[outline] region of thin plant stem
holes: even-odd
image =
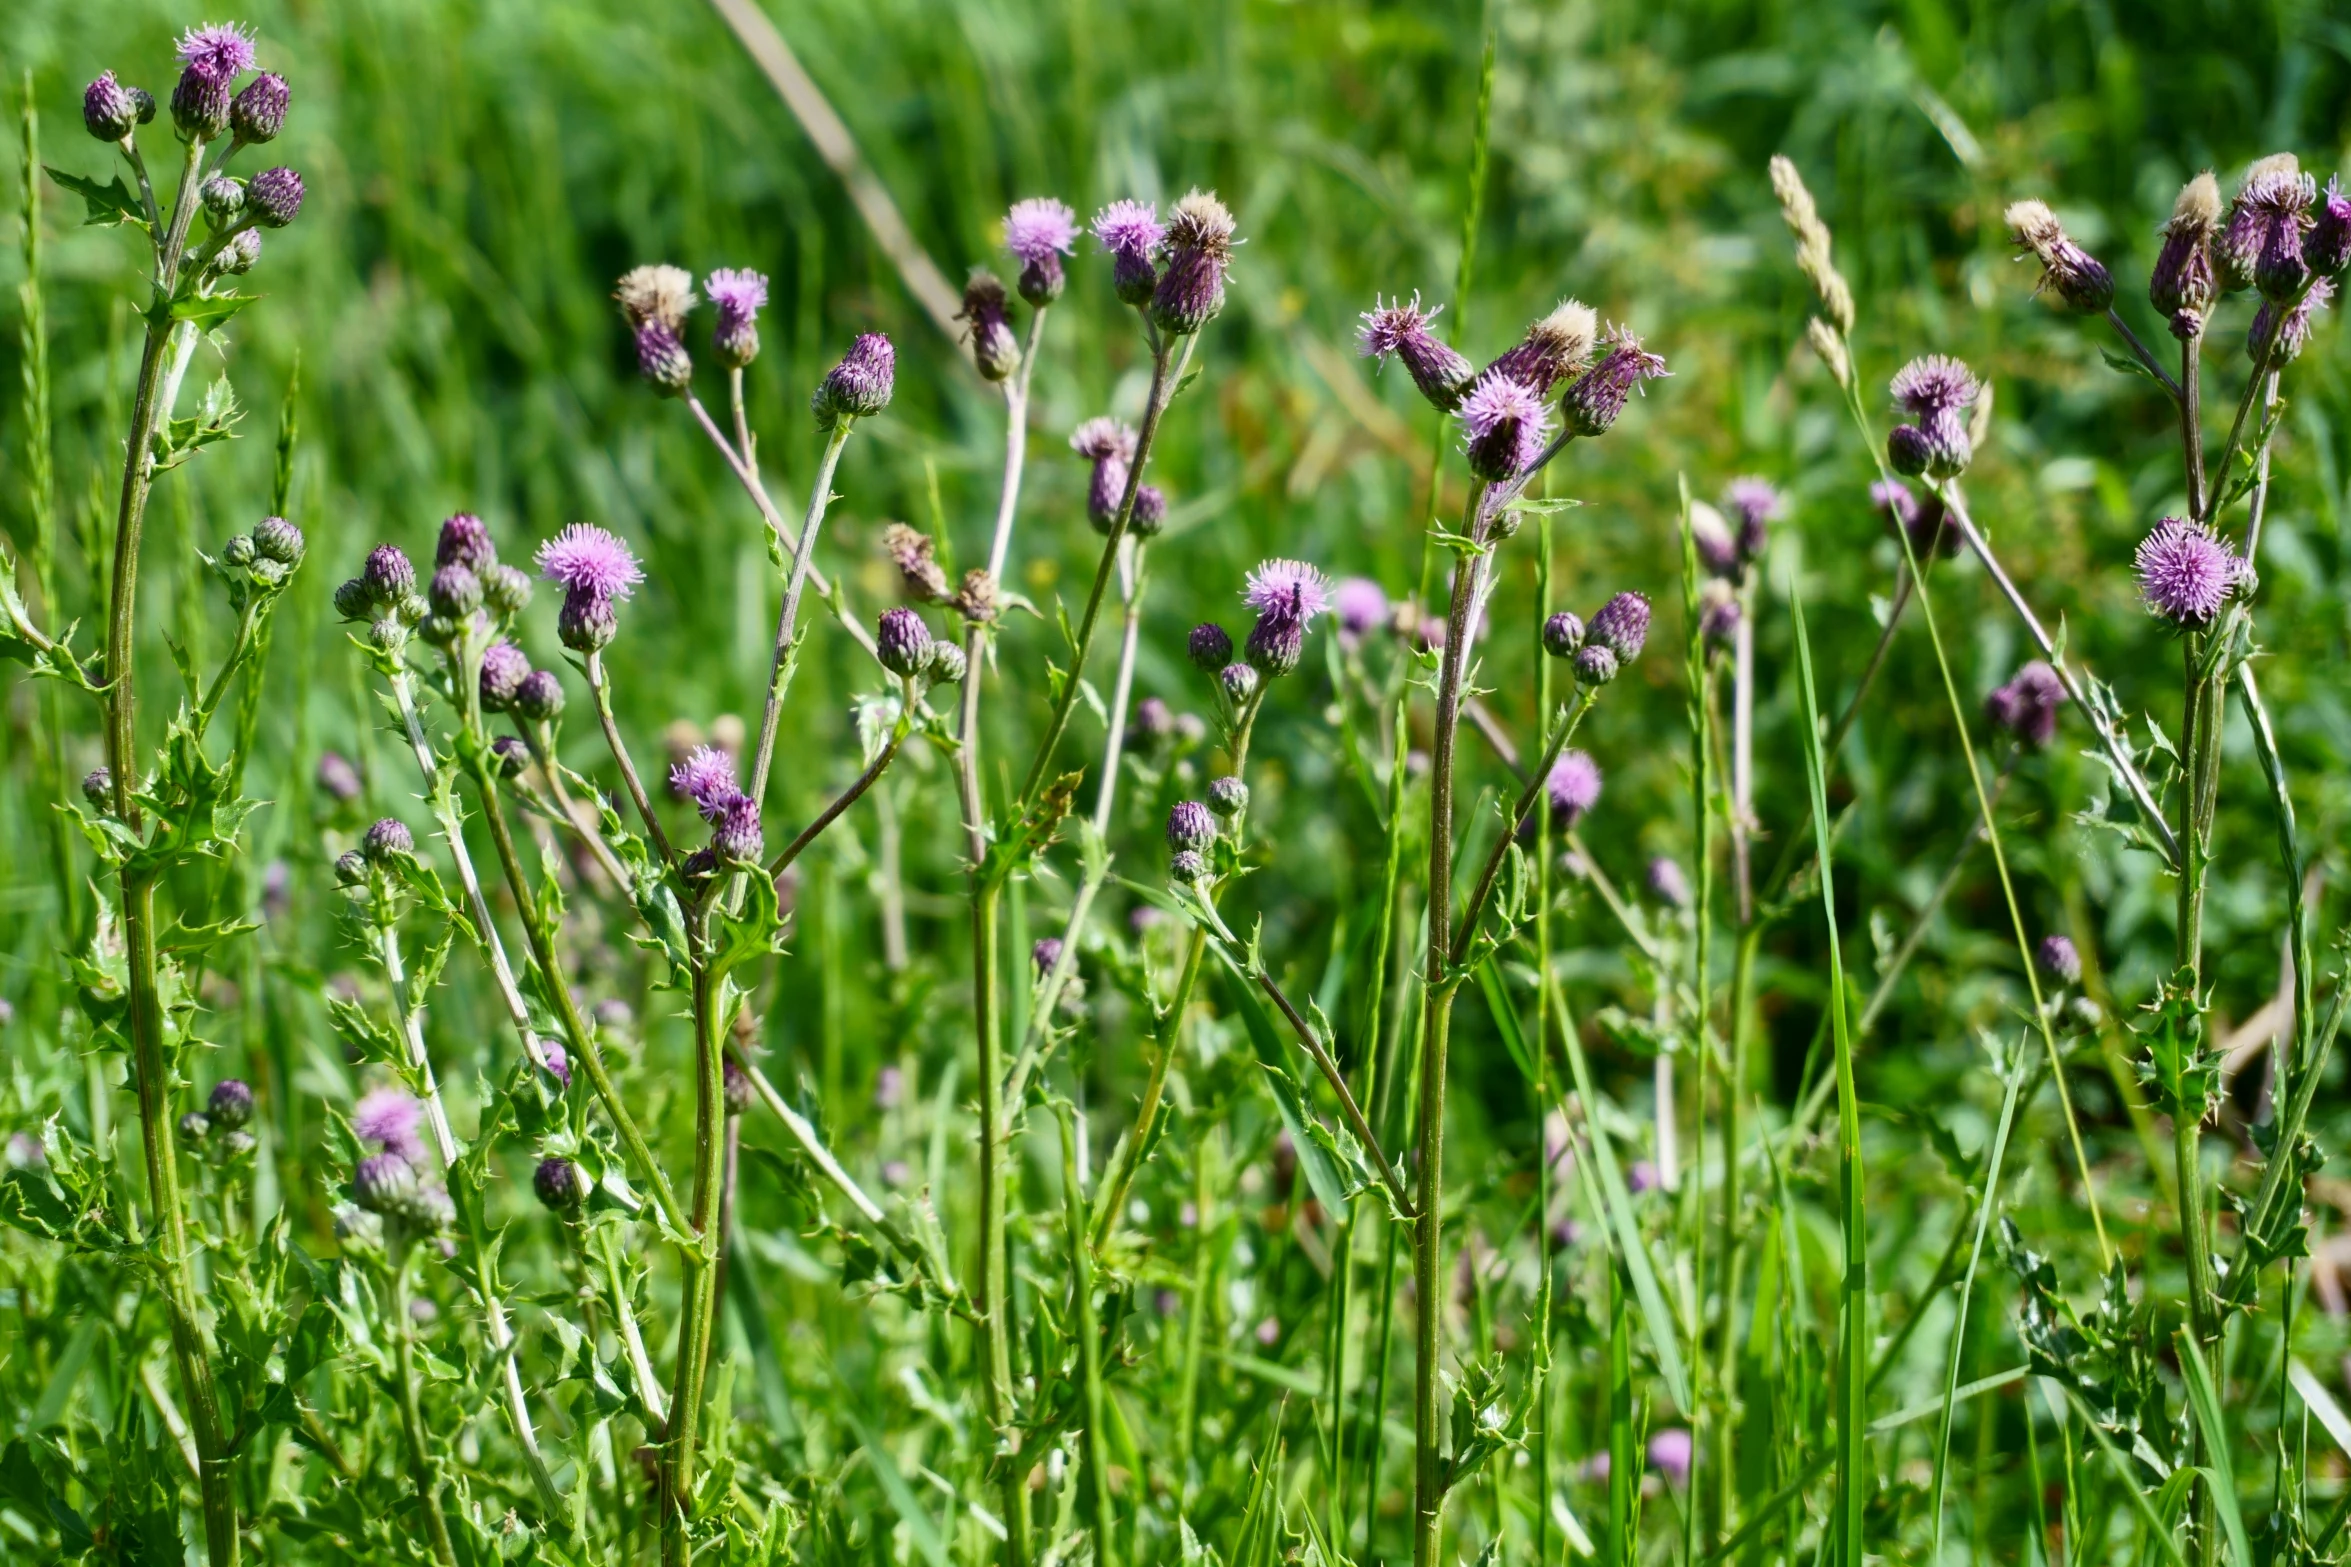
[[[771,879],[781,875],[819,835],[860,799],[884,773],[900,751],[909,728],[903,717],[893,728],[883,747],[860,775],[831,802],[782,850],[770,861],[766,872]]]
[[[694,939],[693,1012],[696,1041],[694,1186],[689,1222],[695,1243],[682,1246],[684,1309],[671,1388],[668,1427],[664,1434],[662,1555],[665,1567],[684,1567],[691,1555],[690,1527],[696,1511],[696,1467],[709,1352],[715,1321],[718,1262],[723,1250],[719,1222],[723,1192],[726,1110],[723,1095],[723,1061],[727,1026],[725,980],[712,972],[709,955],[711,906],[704,905]]]
[[[1518,832],[1539,816],[1537,808],[1546,787],[1549,772],[1596,701],[1599,689],[1588,687],[1579,691],[1575,705],[1556,716],[1541,758],[1527,776],[1527,781],[1511,810],[1505,829],[1498,835],[1469,897],[1464,901],[1449,959],[1456,968],[1465,961],[1482,915]],[[1541,812],[1543,836],[1548,837],[1548,812]]]
[[[811,572],[814,549],[831,497],[831,487],[841,455],[856,421],[852,417],[837,418],[819,462],[779,616],[768,685],[749,790],[751,799],[764,802],[783,699],[788,688],[794,660],[800,602]]]
[[[458,1567],[441,1502],[441,1485],[438,1469],[428,1445],[420,1406],[413,1322],[409,1310],[409,1259],[414,1239],[404,1233],[398,1242],[399,1260],[394,1264],[393,1318],[399,1416],[408,1457],[411,1480],[435,1559],[444,1567]]]
[[[675,867],[678,857],[656,813],[615,718],[610,699],[610,687],[600,651],[590,651],[584,658],[582,668],[599,724],[640,819],[665,866]]]
[[[1056,1103],[1060,1137],[1066,1237],[1070,1259],[1071,1320],[1079,1341],[1083,1405],[1085,1414],[1084,1461],[1088,1484],[1086,1498],[1094,1533],[1094,1559],[1104,1567],[1116,1567],[1117,1559],[1107,1455],[1106,1406],[1101,1355],[1101,1332],[1093,1297],[1092,1248],[1087,1239],[1085,1205],[1077,1162],[1073,1108],[1065,1101]]]

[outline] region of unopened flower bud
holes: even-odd
[[[353,1199],[362,1209],[387,1217],[410,1217],[419,1197],[419,1183],[414,1167],[400,1154],[386,1151],[361,1160],[354,1170],[352,1188]]]
[[[413,854],[415,846],[412,831],[398,818],[386,817],[376,820],[363,835],[359,851],[372,864],[382,864],[395,857]]]
[[[1065,943],[1059,938],[1047,936],[1038,940],[1032,946],[1032,963],[1037,977],[1041,980],[1046,977],[1060,960],[1065,949]]]
[[[1246,663],[1232,663],[1224,667],[1217,676],[1220,687],[1228,700],[1236,707],[1243,705],[1256,693],[1260,683],[1258,671]]]
[[[368,863],[361,851],[353,850],[340,855],[335,862],[334,869],[338,884],[345,887],[355,887],[364,883],[368,874]]]
[[[1189,633],[1187,649],[1191,661],[1205,672],[1215,673],[1232,662],[1234,648],[1229,634],[1213,622],[1202,622]]]
[[[1700,631],[1703,639],[1709,646],[1720,649],[1730,645],[1743,616],[1743,610],[1734,590],[1727,583],[1717,580],[1708,583],[1701,597]]]
[[[1178,883],[1189,884],[1200,882],[1207,877],[1209,868],[1205,856],[1194,850],[1183,850],[1172,854],[1169,864],[1170,879]]]
[[[960,318],[968,323],[969,339],[975,367],[984,379],[996,383],[1007,380],[1018,366],[1021,353],[1008,319],[1008,298],[1002,280],[985,269],[975,269],[966,284]]]
[[[2080,1034],[2095,1033],[2104,1026],[2105,1015],[2101,1006],[2093,998],[2084,995],[2071,998],[2065,1009],[2064,1022],[2069,1032]]]
[[[233,96],[231,80],[225,78],[217,79],[192,67],[183,72],[173,90],[171,104],[174,122],[183,136],[201,141],[215,139],[229,128]]]
[[[282,76],[266,72],[258,76],[235,96],[231,110],[231,127],[239,141],[249,144],[262,144],[273,140],[282,129],[290,101],[290,89]]]
[[[513,700],[513,711],[527,721],[535,723],[551,722],[562,714],[565,700],[563,688],[558,676],[551,670],[534,670],[517,686]]]
[[[299,564],[304,555],[305,541],[301,529],[283,518],[267,516],[257,525],[252,536],[256,551],[262,557],[291,567]]]
[[[1890,429],[1887,445],[1888,464],[1895,473],[1908,477],[1924,475],[1932,458],[1931,446],[1923,430],[1912,424],[1899,424]]]
[[[205,1140],[211,1129],[211,1123],[202,1112],[190,1111],[180,1117],[177,1124],[178,1133],[182,1139],[191,1144],[200,1144]]]
[[[1246,812],[1251,795],[1244,781],[1234,776],[1222,776],[1212,781],[1208,790],[1208,803],[1211,810],[1220,818],[1231,820]]]
[[[530,575],[518,567],[501,564],[492,567],[482,578],[485,604],[497,615],[508,618],[521,614],[528,607],[534,592],[534,583]]]
[[[232,1131],[245,1126],[251,1118],[255,1102],[252,1090],[243,1080],[230,1078],[217,1082],[209,1095],[207,1109],[209,1118],[215,1126]]]
[[[763,852],[763,834],[757,801],[739,794],[718,812],[710,847],[722,864],[752,864],[761,859]]]
[[[576,1212],[583,1204],[587,1195],[587,1183],[579,1166],[571,1160],[560,1157],[550,1157],[541,1161],[534,1172],[533,1189],[539,1201],[550,1211],[567,1215]]]
[[[257,552],[252,537],[244,535],[233,536],[224,543],[221,558],[223,563],[232,568],[243,569],[250,567],[256,557]]]
[[[887,408],[894,394],[895,350],[888,336],[878,333],[860,334],[840,361],[826,374],[811,403],[820,427],[829,431],[840,418],[875,416]]]
[[[877,625],[876,646],[877,658],[886,670],[903,678],[912,678],[922,673],[929,661],[933,639],[918,613],[900,606],[883,612]]]
[[[1167,515],[1167,501],[1164,493],[1156,484],[1138,484],[1130,513],[1128,530],[1134,537],[1147,539],[1155,536],[1163,530]]]
[[[1198,801],[1186,800],[1177,803],[1171,810],[1166,823],[1166,840],[1171,850],[1202,850],[1214,843],[1218,834],[1216,819],[1208,806]]]
[[[139,103],[133,95],[136,90],[119,83],[112,71],[105,71],[85,88],[83,104],[86,128],[93,137],[104,142],[118,142],[131,135],[141,119]]]
[[[2061,934],[2052,933],[2041,940],[2036,950],[2036,960],[2043,973],[2065,985],[2072,985],[2080,982],[2083,966],[2079,953],[2071,940]]]
[[[1570,658],[1583,646],[1586,632],[1582,620],[1570,612],[1562,611],[1553,614],[1545,621],[1542,630],[1542,640],[1546,653],[1557,658]]]
[[[436,569],[428,587],[428,600],[434,614],[452,620],[462,620],[481,606],[483,599],[482,585],[475,573],[464,566],[451,564]]]
[[[2317,205],[2312,229],[2304,241],[2304,256],[2312,271],[2322,277],[2337,278],[2351,265],[2351,194],[2342,189],[2339,177],[2331,177]]]
[[[1611,597],[1592,618],[1587,631],[1586,641],[1609,647],[1625,664],[1637,660],[1643,650],[1651,619],[1650,603],[1640,593],[1624,592]]]
[[[417,583],[416,573],[407,556],[396,545],[384,544],[373,549],[367,558],[361,579],[377,602],[386,606],[395,605],[415,591]]]
[[[963,649],[949,638],[934,638],[930,644],[927,676],[935,684],[956,684],[963,680],[967,672],[967,659]]]
[[[263,250],[263,237],[257,229],[246,228],[236,231],[213,257],[210,266],[214,272],[225,275],[242,275],[249,272],[258,261]]]
[[[242,183],[229,176],[217,174],[204,181],[199,197],[207,214],[215,224],[225,225],[235,219],[245,206],[246,194]]]
[[[91,807],[102,812],[111,810],[113,801],[113,782],[110,769],[101,765],[85,774],[80,785],[83,796]]]
[[[493,766],[498,776],[507,779],[518,777],[529,763],[531,754],[525,741],[515,735],[500,735],[492,742],[491,749]]]
[[[1614,681],[1619,671],[1619,659],[1611,648],[1595,642],[1586,644],[1574,656],[1574,673],[1579,686],[1596,688]]]
[[[279,166],[263,170],[252,178],[246,189],[246,201],[255,219],[264,227],[281,228],[291,223],[298,214],[304,197],[304,184],[300,175],[289,167]]]

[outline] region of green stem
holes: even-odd
[[[814,549],[831,496],[832,481],[855,420],[844,416],[835,423],[820,460],[779,616],[769,681],[749,791],[751,799],[764,802],[782,705],[794,661],[798,611],[812,565]]]
[[[1076,1158],[1073,1108],[1065,1101],[1056,1104],[1060,1130],[1066,1235],[1071,1265],[1072,1318],[1079,1341],[1085,1414],[1084,1457],[1095,1546],[1093,1559],[1102,1567],[1118,1567],[1107,1459],[1106,1403],[1101,1366],[1101,1332],[1093,1297],[1092,1249],[1086,1237],[1086,1213]]]
[[[441,1504],[441,1482],[427,1440],[419,1400],[413,1322],[409,1312],[408,1257],[413,1242],[405,1235],[399,1240],[400,1259],[395,1265],[393,1313],[397,1370],[399,1415],[408,1455],[411,1480],[435,1559],[445,1567],[456,1567],[456,1559]]]
[[[728,1019],[722,1016],[727,998],[724,978],[711,974],[704,951],[693,975],[692,999],[697,1048],[695,1094],[695,1175],[690,1223],[697,1243],[682,1249],[684,1309],[671,1388],[664,1457],[663,1561],[666,1567],[684,1567],[691,1557],[700,1418],[715,1319],[721,1238],[719,1215],[723,1199],[726,1110],[723,1095],[723,1052]],[[709,937],[706,909],[696,946],[706,948]]]

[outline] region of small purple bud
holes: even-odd
[[[2081,957],[2073,942],[2062,934],[2053,933],[2044,937],[2036,948],[2036,960],[2044,973],[2068,986],[2079,983],[2083,968]]]
[[[249,272],[259,260],[263,246],[263,238],[259,230],[249,228],[235,231],[210,263],[213,270],[225,275],[242,275]]]
[[[491,744],[492,759],[498,776],[509,779],[519,776],[529,764],[531,756],[528,746],[520,737],[512,735],[500,735]]]
[[[562,1044],[556,1040],[542,1038],[539,1042],[540,1053],[546,1070],[562,1089],[568,1090],[572,1081],[572,1071],[568,1056]]]
[[[883,611],[877,626],[876,645],[878,662],[892,674],[911,679],[922,673],[929,662],[933,639],[918,613],[908,608],[898,607]]]
[[[1240,777],[1227,775],[1213,779],[1208,790],[1208,805],[1215,815],[1227,821],[1237,818],[1247,810],[1251,792]]]
[[[1935,457],[1932,446],[1923,429],[1911,424],[1897,424],[1889,432],[1887,446],[1888,462],[1893,471],[1906,477],[1917,477],[1925,474]]]
[[[1148,697],[1137,704],[1132,719],[1133,730],[1136,736],[1155,747],[1166,742],[1175,733],[1175,717],[1165,702],[1157,697]]]
[[[480,578],[463,565],[445,565],[435,571],[428,588],[428,600],[434,614],[450,620],[460,620],[481,606],[483,596]]]
[[[231,1078],[216,1083],[208,1098],[207,1111],[210,1122],[223,1129],[233,1131],[245,1126],[251,1118],[255,1102],[252,1090],[244,1081]]]
[[[351,850],[337,857],[333,867],[338,885],[347,888],[355,888],[364,884],[368,875],[368,862],[358,850]]]
[[[2036,749],[2047,746],[2055,735],[2059,709],[2068,699],[2066,689],[2051,665],[2035,659],[2022,666],[2008,684],[1992,691],[1986,701],[1986,714],[1993,724],[2008,732],[2024,745]]]
[[[86,127],[93,137],[104,142],[118,142],[131,135],[140,121],[140,106],[133,94],[135,90],[120,84],[112,71],[105,71],[85,88],[83,103]]]
[[[985,380],[999,383],[1008,379],[1019,364],[1020,350],[1008,319],[1008,297],[1002,280],[982,267],[973,271],[966,283],[959,319],[968,322],[969,339],[975,367]]]
[[[2323,277],[2338,278],[2351,264],[2351,194],[2344,193],[2337,175],[2330,178],[2318,203],[2313,226],[2304,243],[2304,256],[2312,271]]]
[[[384,544],[376,547],[367,557],[361,580],[379,603],[387,607],[396,605],[416,591],[417,581],[415,570],[405,554],[396,545]]]
[[[1737,572],[1740,564],[1737,540],[1726,518],[1713,507],[1702,502],[1693,502],[1690,507],[1689,526],[1693,549],[1701,566],[1716,576],[1728,576]]]
[[[1171,810],[1166,823],[1166,840],[1171,850],[1204,850],[1215,842],[1219,832],[1216,819],[1208,806],[1198,801],[1179,801]]]
[[[563,688],[558,676],[551,670],[534,670],[516,688],[513,700],[513,709],[517,715],[532,723],[549,723],[562,715],[565,700]]]
[[[482,707],[489,712],[504,712],[513,704],[523,684],[532,673],[528,656],[514,643],[501,641],[484,650],[480,666],[479,694]]]
[[[1561,401],[1561,409],[1569,431],[1590,439],[1605,434],[1620,416],[1629,395],[1646,381],[1669,376],[1663,357],[1643,351],[1639,340],[1628,328],[1611,328],[1605,352],[1596,364],[1571,385]]]
[[[290,90],[283,76],[266,72],[259,75],[238,94],[232,103],[231,126],[238,140],[250,145],[268,143],[280,133],[289,107]]]
[[[412,855],[416,849],[413,834],[405,823],[394,817],[384,817],[371,824],[362,837],[359,851],[372,864],[383,864],[397,856]]]
[[[103,812],[112,810],[113,792],[113,781],[110,769],[100,765],[86,773],[81,781],[80,788],[85,799],[93,809]]]
[[[1219,685],[1228,701],[1236,707],[1243,705],[1256,694],[1260,684],[1260,677],[1257,670],[1249,664],[1236,662],[1226,666],[1217,674]]]
[[[585,1179],[578,1165],[566,1158],[550,1157],[543,1160],[534,1171],[533,1190],[541,1204],[552,1212],[568,1215],[577,1211],[583,1204],[587,1195]]]
[[[1191,661],[1203,671],[1214,674],[1232,662],[1234,646],[1228,633],[1214,622],[1204,622],[1192,628],[1186,648]]]
[[[1117,520],[1137,442],[1136,432],[1119,420],[1100,415],[1081,424],[1069,439],[1072,450],[1091,463],[1087,500],[1088,519],[1097,533],[1107,534]]]
[[[214,78],[191,67],[183,72],[173,90],[171,104],[174,123],[184,136],[196,141],[208,141],[216,138],[229,128],[234,84],[229,78]]]
[[[1761,557],[1767,545],[1769,523],[1779,517],[1783,506],[1782,497],[1775,487],[1761,478],[1745,477],[1733,481],[1726,494],[1726,504],[1737,525],[1736,548],[1741,562],[1751,562]]]
[[[1620,671],[1620,662],[1613,649],[1598,643],[1588,643],[1575,653],[1573,665],[1575,678],[1579,686],[1597,688],[1612,682]]]
[[[1196,850],[1181,850],[1172,855],[1169,864],[1170,879],[1178,883],[1191,884],[1204,880],[1208,874],[1208,865],[1204,856]]]
[[[1064,950],[1064,942],[1058,937],[1044,937],[1034,943],[1032,949],[1032,962],[1039,980],[1045,978],[1059,962]]]
[[[1643,650],[1651,621],[1650,605],[1644,596],[1636,592],[1622,592],[1609,599],[1592,618],[1587,631],[1587,641],[1609,647],[1625,664],[1637,660]]]
[[[263,170],[249,181],[246,190],[247,205],[261,226],[280,229],[290,224],[298,214],[304,197],[304,183],[298,172],[289,167],[279,166]]]
[[[929,680],[936,684],[958,684],[967,674],[967,656],[961,647],[948,638],[936,638],[931,642],[925,671]]]
[[[1542,642],[1546,652],[1554,658],[1572,658],[1585,642],[1586,630],[1583,621],[1571,612],[1560,611],[1547,618],[1542,627]]]
[[[843,358],[828,372],[815,394],[814,405],[820,427],[829,430],[840,417],[872,417],[887,408],[894,394],[895,350],[888,336],[877,332],[858,335]]]
[[[339,753],[329,750],[320,754],[315,773],[316,782],[321,791],[340,803],[349,803],[358,799],[363,788],[362,780],[353,764]]]
[[[1162,489],[1155,484],[1144,483],[1137,486],[1129,517],[1128,532],[1137,538],[1144,539],[1155,537],[1164,529],[1168,510],[1167,499]]]
[[[719,814],[713,833],[711,848],[721,862],[727,864],[755,864],[763,855],[763,840],[758,803],[747,796],[736,796]]]

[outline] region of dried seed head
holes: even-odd
[[[2101,314],[2112,305],[2114,287],[2110,272],[2069,237],[2053,211],[2040,200],[2024,200],[2009,205],[2005,218],[2017,242],[2038,258],[2044,270],[2036,290],[2056,300],[2064,309],[2083,314]]]
[[[1165,263],[1149,305],[1153,322],[1162,330],[1180,335],[1196,332],[1223,307],[1225,281],[1229,269],[1235,224],[1231,214],[1213,193],[1193,189],[1172,207],[1163,242]]]
[[[664,263],[641,265],[624,274],[618,281],[613,296],[633,332],[651,323],[667,328],[673,336],[681,330],[685,316],[697,303],[692,277],[685,269]]]

